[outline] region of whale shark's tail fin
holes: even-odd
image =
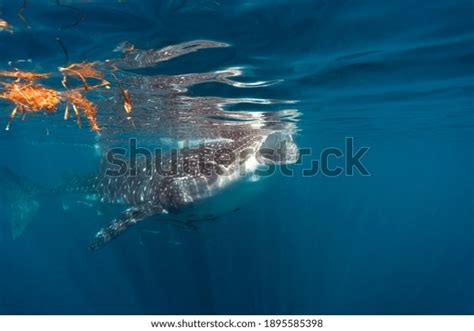
[[[20,177],[7,168],[0,168],[0,213],[5,215],[10,227],[12,236],[14,239],[20,236],[31,222],[39,209],[40,204],[38,199],[39,195],[39,191],[38,187],[29,184]]]
[[[103,228],[96,234],[95,239],[90,245],[89,248],[92,250],[97,250],[103,247],[110,241],[117,237],[130,227],[147,218],[160,213],[163,212],[163,208],[158,205],[145,204],[145,205],[134,207],[128,209],[117,218],[112,221],[109,225]]]

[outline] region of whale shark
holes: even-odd
[[[235,132],[235,136],[229,136],[226,140],[200,144],[196,147],[186,147],[153,156],[153,164],[157,167],[148,167],[144,159],[136,163],[135,168],[125,175],[117,176],[108,174],[105,165],[93,184],[92,191],[96,193],[99,200],[106,203],[118,203],[131,206],[109,224],[98,232],[89,248],[94,249],[100,248],[132,226],[152,216],[172,214],[175,218],[184,215],[193,215],[193,218],[184,221],[192,221],[199,217],[195,214],[190,214],[190,210],[196,211],[206,201],[227,190],[233,190],[239,181],[247,181],[253,176],[260,166],[272,164],[293,163],[298,159],[298,150],[291,136],[280,132],[275,132],[268,134]]]

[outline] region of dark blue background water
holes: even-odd
[[[39,214],[21,237],[13,241],[4,215],[0,227],[0,313],[18,313],[241,314],[302,313],[319,314],[432,314],[474,313],[474,137],[473,92],[474,56],[474,6],[472,1],[247,1],[129,1],[125,4],[112,1],[68,1],[81,11],[56,6],[54,1],[37,1],[24,10],[32,29],[26,29],[16,15],[22,1],[1,1],[1,16],[16,28],[15,34],[0,32],[0,67],[5,71],[9,60],[32,58],[35,70],[53,71],[65,58],[55,38],[61,37],[73,61],[105,59],[120,40],[129,40],[141,48],[157,48],[194,39],[208,39],[230,43],[233,47],[220,51],[205,51],[181,60],[172,61],[156,69],[160,73],[196,72],[234,66],[247,67],[247,80],[285,79],[281,84],[262,89],[238,90],[210,84],[194,89],[194,94],[301,100],[296,106],[302,113],[296,140],[300,147],[310,147],[317,154],[327,146],[344,147],[344,136],[354,137],[356,146],[372,147],[363,161],[372,175],[330,178],[319,175],[312,178],[275,176],[268,181],[267,192],[231,214],[192,233],[172,226],[161,226],[159,234],[132,230],[103,251],[91,252],[85,248],[96,230],[117,214],[96,215],[95,208],[79,208],[67,214],[58,201],[44,200]],[[42,120],[16,121],[10,132],[0,132],[1,165],[9,167],[29,181],[57,183],[65,173],[79,173],[94,169],[94,133],[70,125],[66,131],[59,115]],[[11,104],[0,103],[1,122],[5,123]],[[60,28],[74,23],[81,14],[84,18],[77,26]]]

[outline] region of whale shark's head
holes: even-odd
[[[294,142],[291,134],[286,133],[282,132],[273,132],[264,140],[257,153],[257,159],[260,163],[267,164],[289,164],[296,163],[299,158],[299,151],[297,146]]]

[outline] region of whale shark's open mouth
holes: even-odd
[[[270,134],[266,138],[260,147],[257,153],[257,159],[262,163],[289,164],[296,163],[299,158],[299,151],[297,146],[293,140],[292,134],[287,133],[278,131]]]

